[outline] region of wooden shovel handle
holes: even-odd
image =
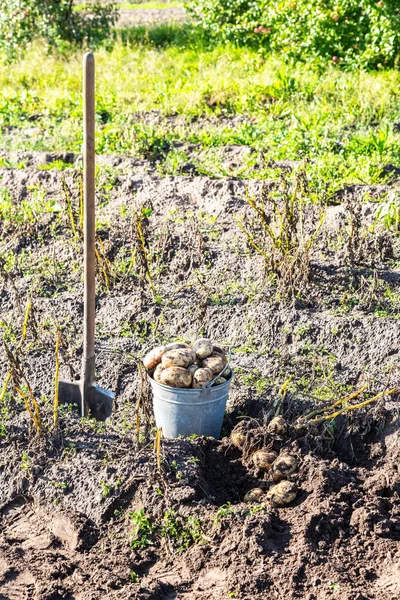
[[[84,156],[84,338],[83,357],[88,358],[94,357],[95,317],[95,271],[96,267],[95,254],[95,62],[93,53],[88,53],[84,55],[83,64],[84,142],[83,152]]]
[[[95,61],[92,53],[86,53],[83,60],[83,92],[84,136],[83,146],[84,166],[84,331],[81,386],[82,402],[81,410],[83,416],[87,416],[93,403],[92,398],[94,393],[95,369],[94,343],[95,333],[95,272],[96,268],[95,247]]]

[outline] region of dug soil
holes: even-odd
[[[78,379],[82,349],[82,260],[79,215],[80,181],[79,158],[72,155],[23,154],[9,157],[0,171],[2,219],[0,223],[0,321],[9,355],[1,348],[0,375],[4,382],[12,361],[17,361],[38,402],[43,425],[39,436],[11,380],[0,408],[0,600],[211,599],[393,600],[400,597],[400,461],[398,394],[383,395],[368,406],[313,424],[307,415],[365,387],[365,399],[400,384],[398,368],[400,325],[398,314],[399,277],[397,236],[377,226],[383,194],[390,198],[393,188],[356,186],[330,200],[322,228],[313,247],[309,278],[290,300],[277,296],[277,283],[237,225],[251,213],[245,194],[260,194],[260,182],[198,176],[160,177],[151,163],[116,157],[99,158],[98,214],[97,383],[117,393],[112,419],[106,424],[81,419],[65,406],[61,408],[59,429],[52,428],[56,328],[60,331],[61,378]],[[162,440],[160,455],[155,454],[151,400],[138,370],[138,356],[157,343],[175,340],[191,341],[201,333],[232,349],[235,374],[220,441],[205,438]],[[252,453],[262,447],[297,457],[299,468],[291,477],[299,492],[291,505],[276,509],[265,499],[260,503],[244,503],[245,494],[256,486],[267,492],[272,484],[268,475],[253,466]],[[278,408],[289,426],[280,436],[268,430],[268,424]],[[304,235],[315,233],[314,205],[304,210]],[[143,264],[137,222],[141,221],[150,274]],[[241,431],[247,440],[241,450],[232,443],[231,430]],[[25,335],[22,326],[29,296],[32,303]],[[72,167],[60,170],[61,160]],[[278,391],[288,381],[287,392]]]

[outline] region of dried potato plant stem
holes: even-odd
[[[11,379],[11,370],[9,370],[6,376],[5,380],[3,384],[2,390],[0,394],[0,403],[3,402],[4,399],[7,392],[8,386]]]
[[[33,393],[30,385],[24,374],[23,379],[27,387],[28,391],[28,396],[18,387],[15,388],[24,401],[27,410],[32,419],[35,426],[39,435],[41,431],[41,420],[39,407]]]
[[[334,413],[320,417],[311,421],[312,424],[317,423],[333,419],[345,412],[360,409],[376,401],[382,397],[386,395],[391,395],[399,391],[399,388],[394,388],[387,391],[383,391],[371,398],[363,402],[345,407],[339,410]]]
[[[154,445],[157,461],[157,467],[159,471],[161,468],[161,444],[162,432],[162,428],[158,428],[155,439]]]
[[[366,383],[361,389],[354,392],[348,396],[344,398],[340,399],[331,405],[315,410],[311,412],[305,416],[306,419],[310,419],[315,416],[333,409],[338,406],[343,404],[357,397],[365,391],[367,387]]]
[[[31,313],[32,307],[32,303],[30,298],[28,298],[23,324],[22,326],[21,337],[16,350],[17,356],[21,349],[26,338],[27,334],[27,329],[29,320]],[[10,367],[3,384],[2,390],[0,394],[0,403],[3,401],[7,392],[8,386],[12,377],[12,368]]]
[[[274,412],[275,410],[274,416],[278,416],[280,413],[281,407],[286,398],[288,387],[293,378],[292,374],[283,384],[279,390],[278,393],[278,397],[274,405]]]

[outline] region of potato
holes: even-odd
[[[207,368],[200,368],[194,373],[193,378],[193,382],[192,387],[195,389],[200,389],[206,383],[212,381],[212,380],[214,376],[213,372],[209,369]]]
[[[217,345],[214,345],[213,348],[213,353],[216,354],[221,355],[225,357],[225,354],[224,349]]]
[[[184,348],[188,349],[192,348],[187,344],[182,342],[174,342],[176,343],[171,343],[166,346],[166,351],[174,350],[176,349],[180,349]]]
[[[275,507],[283,507],[288,505],[296,499],[297,495],[297,487],[294,483],[287,481],[281,481],[280,483],[271,487],[266,496],[271,505]]]
[[[161,374],[164,369],[161,363],[159,364],[158,364],[154,372],[153,377],[154,380],[159,383],[161,382],[160,377],[161,379]]]
[[[232,371],[231,373],[231,368],[228,366],[224,372],[222,373],[222,377],[223,377],[227,380],[231,377]]]
[[[162,357],[162,364],[164,368],[173,367],[181,367],[185,368],[194,363],[195,359],[195,354],[193,350],[189,348],[178,348],[180,349],[171,350],[167,351]]]
[[[240,431],[233,431],[231,434],[230,439],[233,445],[240,450],[243,449],[246,443],[246,439],[247,439],[246,435]]]
[[[201,339],[196,340],[194,344],[193,343],[193,348],[196,354],[197,358],[202,359],[204,359],[211,355],[213,351],[213,346],[212,342],[208,339],[204,338],[199,338]]]
[[[277,416],[272,419],[268,425],[267,429],[270,433],[275,434],[280,436],[286,433],[287,431],[287,425],[285,419],[281,416]]]
[[[147,353],[143,359],[143,364],[147,370],[151,370],[155,368],[160,362],[166,350],[166,346],[160,346],[153,349],[148,353]]]
[[[224,369],[227,363],[227,360],[225,356],[220,355],[213,353],[208,357],[202,360],[202,364],[203,368],[208,368],[212,370],[214,376],[219,375]]]
[[[278,482],[285,479],[291,475],[297,470],[298,464],[296,458],[290,455],[282,455],[277,458],[272,467],[270,472],[272,477],[273,481]]]
[[[188,370],[181,367],[169,367],[162,370],[160,377],[160,383],[170,387],[181,388],[187,388],[191,386],[192,380],[192,375]]]
[[[247,492],[244,497],[244,502],[249,503],[253,503],[260,502],[263,500],[265,496],[265,491],[260,488],[253,488],[253,489]]]
[[[226,383],[227,380],[223,377],[218,377],[214,383],[213,386],[216,386],[221,385],[225,383]]]
[[[253,463],[255,467],[261,470],[268,472],[274,462],[277,458],[277,454],[275,452],[262,449],[256,451],[251,458]]]
[[[193,364],[188,367],[187,368],[187,369],[192,375],[193,376],[195,372],[199,369],[199,366],[197,364]]]

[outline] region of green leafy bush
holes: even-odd
[[[240,44],[248,43],[255,44],[291,57],[307,60],[316,58],[350,67],[357,66],[369,67],[392,66],[396,64],[400,56],[400,0],[219,0],[192,0],[187,7],[200,25],[214,37]]]
[[[109,37],[111,28],[115,21],[117,12],[114,4],[101,4],[96,2],[85,9],[75,11],[72,0],[6,0],[0,9],[0,49],[4,50],[11,59],[28,47],[35,38],[42,38],[48,47],[64,48],[70,46],[86,46],[93,49]]]

